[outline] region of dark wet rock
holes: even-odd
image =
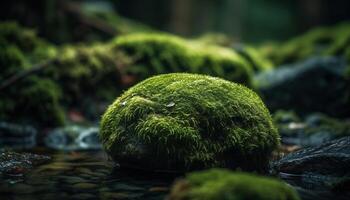
[[[350,115],[349,98],[348,90],[349,84],[346,75],[347,65],[345,61],[339,58],[331,57],[325,57],[321,58],[317,57],[306,61],[292,65],[282,66],[274,70],[261,73],[255,76],[255,81],[264,101],[271,110],[286,109],[291,109],[302,115],[314,112],[320,112],[325,113],[331,116],[344,117]]]
[[[0,153],[0,175],[5,176],[23,176],[23,175],[34,167],[38,165],[43,164],[49,161],[50,157],[46,156],[27,153],[18,153],[6,151]]]
[[[316,146],[329,141],[342,137],[346,136],[350,136],[350,122],[345,120],[341,120],[329,117],[323,114],[318,113],[314,113],[307,116],[302,120],[292,113],[290,112],[279,112],[274,115],[274,120],[277,126],[282,137],[282,143],[289,145],[295,145],[307,147],[308,146]]]
[[[343,186],[344,189],[349,182],[347,180],[350,176],[350,137],[345,137],[328,142],[316,147],[306,148],[290,154],[273,164],[273,171],[277,172],[282,178],[287,180],[288,182],[313,188],[324,188],[333,189],[337,186]],[[338,187],[340,190],[342,187]]]
[[[0,149],[1,147],[20,148],[31,148],[35,146],[36,144],[36,140],[37,130],[30,126],[15,124],[4,122],[0,122]]]
[[[55,129],[51,132],[48,135],[45,139],[45,143],[48,147],[59,150],[65,150],[69,151],[74,150],[97,150],[101,149],[101,145],[99,141],[98,134],[98,128],[93,126],[89,127],[85,127],[74,125],[70,126],[59,128]]]

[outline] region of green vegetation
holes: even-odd
[[[264,55],[268,57],[273,61],[276,66],[284,64],[292,63],[304,60],[312,56],[327,56],[331,55],[336,56],[345,56],[347,48],[350,42],[350,24],[346,23],[342,23],[333,27],[322,27],[311,30],[302,35],[297,37],[290,40],[285,43],[279,44],[268,44],[262,47],[261,51]]]
[[[273,65],[273,63],[268,59],[262,55],[259,51],[254,48],[250,46],[238,45],[240,46],[235,48],[238,53],[244,58],[245,58],[252,68],[253,68],[254,72],[257,72],[264,71],[272,69]]]
[[[168,199],[171,200],[298,200],[300,199],[294,189],[282,182],[276,179],[258,176],[256,175],[238,172],[232,172],[222,169],[213,169],[201,172],[196,172],[188,174],[185,179],[175,182],[170,195]]]
[[[61,96],[60,88],[52,80],[45,78],[41,78],[35,75],[31,75],[9,87],[1,90],[0,95],[0,120],[4,120],[12,122],[33,124],[37,126],[42,126],[47,127],[60,125],[64,123],[64,113],[59,104],[59,100]],[[11,77],[25,70],[30,69],[33,62],[37,62],[44,57],[49,58],[54,51],[50,52],[51,47],[43,41],[37,37],[33,31],[19,26],[15,23],[10,22],[0,23],[0,45],[1,49],[0,54],[0,83],[2,84]]]
[[[52,127],[62,125],[64,122],[64,113],[62,108],[59,103],[61,96],[60,88],[55,83],[49,79],[38,78],[37,76],[31,76],[26,79],[21,81],[14,86],[3,91],[1,91],[0,98],[0,121],[7,121],[17,123],[24,123],[41,127]]]
[[[259,97],[246,87],[218,78],[202,75],[182,73],[171,73],[152,77],[136,85],[128,90],[113,103],[102,117],[100,134],[101,140],[106,151],[123,166],[131,166],[149,170],[187,170],[217,167],[240,168],[246,170],[254,170],[261,171],[266,169],[270,154],[279,145],[279,136],[272,122],[269,112]]]
[[[60,49],[60,55],[57,61],[48,66],[45,72],[46,75],[58,83],[65,95],[64,104],[69,105],[79,106],[86,100],[97,100],[110,102],[121,92],[121,79],[115,55],[111,51],[110,47],[106,44],[96,44],[88,46],[81,45],[79,46],[66,46]]]
[[[184,72],[197,73],[216,76],[220,77],[243,84],[247,86],[251,86],[251,78],[252,70],[248,63],[239,55],[235,52],[229,49],[221,47],[209,45],[200,42],[183,39],[179,37],[167,34],[134,34],[118,37],[114,42],[114,49],[129,57],[132,62],[126,69],[126,74],[134,75],[139,81],[154,75],[175,72]]]

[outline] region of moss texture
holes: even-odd
[[[126,74],[133,75],[140,81],[153,75],[175,72],[187,72],[211,75],[220,77],[243,84],[247,86],[251,86],[251,78],[252,70],[248,63],[239,55],[235,52],[229,49],[221,47],[209,45],[199,42],[183,39],[179,37],[167,34],[134,34],[118,37],[114,42],[114,49],[131,58],[132,62],[126,69]]]
[[[171,73],[152,77],[132,87],[121,96],[110,106],[102,117],[100,137],[106,151],[123,166],[139,167],[148,170],[174,170],[179,171],[215,167],[242,168],[240,169],[261,171],[266,168],[270,154],[279,145],[279,136],[272,122],[269,112],[259,97],[246,87],[218,78],[202,75],[182,73]]]
[[[299,200],[300,198],[293,188],[282,182],[276,179],[249,174],[245,173],[233,172],[221,169],[213,169],[201,172],[196,172],[188,174],[184,180],[178,180],[173,186],[168,200]]]

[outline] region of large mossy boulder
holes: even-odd
[[[169,34],[151,34],[149,33],[145,34],[139,33],[118,37],[114,42],[114,49],[124,55],[130,58],[131,62],[125,70],[126,74],[136,77],[137,80],[142,80],[153,75],[176,72],[186,72],[203,74],[221,77],[225,79],[243,84],[249,87],[251,86],[251,75],[253,70],[247,61],[233,50],[192,40],[188,40]]]
[[[299,200],[299,197],[295,190],[283,182],[276,179],[238,172],[231,172],[227,170],[219,169],[211,169],[211,170],[200,172],[196,172],[188,174],[185,179],[181,179],[175,182],[175,183],[167,200]]]
[[[254,92],[244,86],[218,78],[202,75],[182,73],[171,73],[152,77],[132,87],[121,96],[110,106],[102,117],[100,137],[106,152],[124,167],[136,167],[147,170],[171,170],[182,171],[214,167],[240,168],[244,170],[252,170],[261,171],[266,169],[270,154],[279,145],[279,136],[273,124],[269,113],[264,104]]]

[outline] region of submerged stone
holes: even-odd
[[[349,84],[346,75],[347,65],[344,60],[332,57],[325,58],[313,58],[304,62],[293,65],[281,67],[272,71],[259,74],[254,78],[259,91],[262,95],[262,97],[269,108],[274,111],[280,109],[294,110],[298,114],[304,115],[313,112],[322,112],[332,116],[345,117],[350,115],[349,98]]]
[[[341,186],[342,183],[350,183],[344,180],[350,179],[350,137],[344,137],[342,138],[325,143],[316,147],[311,147],[303,149],[287,155],[280,160],[274,163],[273,167],[275,172],[279,173],[281,177],[287,180],[293,177],[297,178],[303,184],[309,187],[320,188],[328,188],[332,189],[336,186]]]
[[[102,117],[100,137],[106,152],[124,167],[132,167],[147,170],[172,170],[179,171],[215,167],[240,168],[246,170],[264,170],[267,166],[268,160],[272,151],[279,145],[279,136],[272,122],[269,112],[260,99],[254,92],[243,86],[218,78],[202,75],[178,73],[155,76],[144,81],[129,89],[110,106]],[[125,105],[120,104],[127,101]]]
[[[200,172],[196,172],[188,174],[185,179],[176,181],[167,200],[245,200],[298,200],[300,199],[294,189],[282,182],[276,179],[238,172],[231,172],[227,170],[219,169],[211,169],[211,170]]]
[[[50,157],[46,156],[27,153],[18,153],[6,151],[2,151],[1,153],[0,151],[0,176],[23,176],[23,175],[34,167],[38,165],[43,164],[49,161]]]

